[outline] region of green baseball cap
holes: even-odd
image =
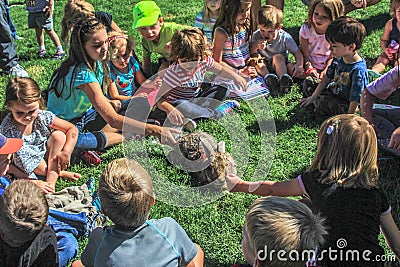
[[[135,29],[141,27],[145,27],[154,25],[157,21],[161,15],[161,11],[160,9],[154,1],[141,1],[135,5],[133,9],[133,29]]]

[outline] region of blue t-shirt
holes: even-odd
[[[98,83],[102,86],[103,76],[103,69],[100,61],[98,61],[97,64],[96,74],[92,71],[84,64],[77,66],[72,66],[64,79],[59,81],[57,85],[56,90],[61,93],[61,97],[57,97],[54,90],[49,91],[47,108],[59,117],[68,121],[79,117],[92,107],[91,103],[85,92],[78,88],[79,86],[94,82]]]
[[[328,68],[327,73],[328,78],[332,79],[331,83],[328,86],[329,90],[338,95],[346,99],[350,102],[354,101],[360,103],[361,94],[364,89],[369,83],[366,61],[363,59],[357,62],[350,63],[348,64],[344,62],[342,58],[337,59],[335,58],[332,63]]]
[[[197,254],[197,248],[180,225],[173,218],[164,218],[156,220],[149,220],[135,230],[129,231],[119,229],[115,226],[100,228],[96,228],[89,237],[88,243],[81,256],[82,263],[86,266],[139,266],[168,267],[187,266]]]
[[[110,73],[110,77],[115,83],[117,87],[119,94],[125,96],[133,96],[137,89],[135,85],[135,76],[134,78],[135,73],[139,71],[140,69],[138,62],[137,62],[133,56],[131,56],[128,65],[128,72],[126,73],[122,73],[110,62],[109,61]]]

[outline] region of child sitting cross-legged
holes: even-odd
[[[316,111],[321,117],[326,118],[333,115],[347,113],[355,113],[359,105],[362,92],[369,82],[366,61],[357,53],[361,47],[366,34],[365,26],[353,18],[347,17],[340,17],[331,23],[328,27],[325,34],[326,38],[330,44],[332,53],[334,59],[330,65],[326,74],[318,85],[314,92],[305,92],[305,97],[300,100],[301,106],[307,106],[314,103]]]
[[[114,224],[104,228],[96,228],[89,237],[89,241],[81,256],[81,261],[75,261],[73,266],[105,266],[150,266],[154,267],[181,266],[203,266],[204,255],[202,249],[190,240],[184,229],[173,218],[148,219],[151,208],[155,200],[152,181],[149,175],[143,167],[135,161],[130,159],[120,158],[111,162],[104,171],[100,179],[98,191],[102,209]]]
[[[281,10],[271,5],[265,5],[260,8],[257,19],[259,28],[253,35],[251,47],[251,54],[257,53],[257,51],[264,56],[267,64],[268,74],[264,76],[266,85],[269,87],[272,95],[275,95],[289,91],[293,84],[292,76],[300,78],[304,74],[303,63],[303,55],[296,43],[291,35],[282,29],[283,13]],[[289,52],[294,55],[296,62],[294,63],[290,62],[288,58]]]
[[[189,28],[174,33],[170,44],[171,50],[170,58],[174,63],[167,69],[163,78],[163,83],[159,92],[157,107],[166,112],[169,120],[174,125],[183,125],[185,117],[190,119],[203,118],[211,118],[218,119],[230,112],[234,108],[239,107],[239,102],[232,100],[221,103],[228,94],[228,90],[222,86],[214,86],[206,90],[201,87],[207,70],[213,71],[216,75],[230,79],[238,86],[245,90],[247,84],[245,79],[234,72],[233,70],[214,61],[212,57],[208,55],[208,47],[205,38],[200,29],[196,28]]]

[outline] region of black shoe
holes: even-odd
[[[280,79],[279,81],[280,89],[281,94],[285,94],[289,92],[291,89],[293,84],[293,80],[291,76],[287,74],[283,74]]]
[[[269,90],[271,95],[274,96],[278,95],[279,93],[280,88],[279,79],[275,74],[271,74],[271,73],[265,76],[265,83]]]

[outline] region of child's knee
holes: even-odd
[[[50,143],[65,144],[66,140],[66,136],[63,132],[59,131],[53,131],[50,136],[48,142]]]

